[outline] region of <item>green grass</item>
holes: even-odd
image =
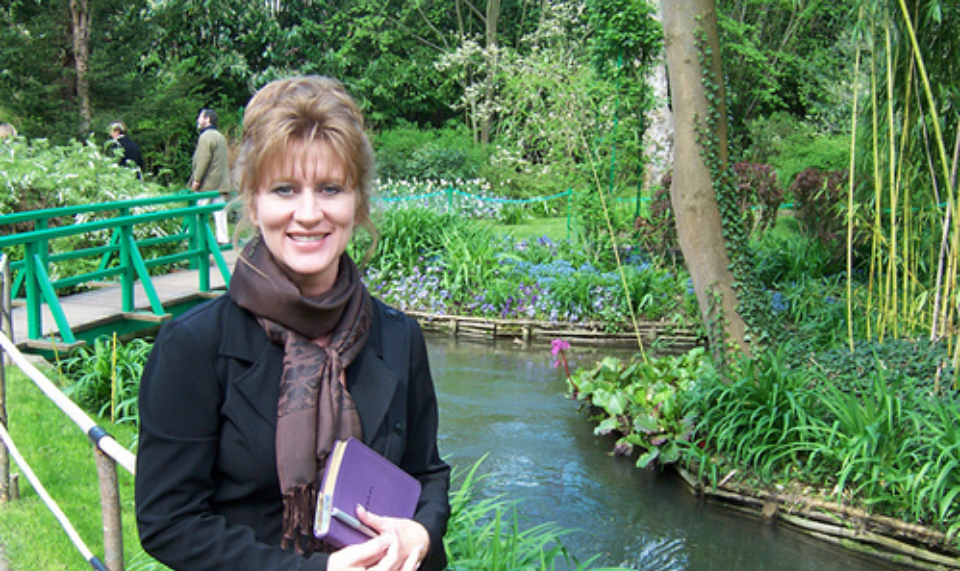
[[[556,242],[568,239],[567,217],[558,217],[556,218],[534,218],[526,219],[516,224],[501,225],[500,228],[519,239],[535,239],[545,236]]]
[[[7,369],[7,407],[9,431],[19,451],[48,492],[61,508],[90,550],[102,560],[103,556],[102,526],[98,480],[93,446],[83,432],[43,395],[30,379],[13,366]],[[42,501],[11,457],[11,473],[21,474],[19,486],[21,499],[0,507],[0,542],[3,546],[12,571],[41,571],[89,569],[89,565],[75,548],[59,523]],[[117,468],[120,489],[125,559],[128,563],[141,551],[136,533],[133,496],[134,478],[122,468]],[[136,430],[133,425],[114,425],[100,421],[100,425],[127,447],[134,441]],[[56,378],[54,372],[48,372],[48,378]]]

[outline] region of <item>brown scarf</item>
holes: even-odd
[[[240,256],[230,283],[229,295],[234,302],[255,314],[272,341],[284,347],[283,369],[280,386],[276,440],[277,464],[283,500],[283,548],[309,554],[324,547],[313,535],[313,523],[319,482],[328,456],[336,440],[344,440],[351,436],[362,439],[362,429],[358,412],[345,385],[345,370],[360,352],[368,338],[372,316],[372,303],[353,260],[345,252],[340,258],[337,280],[332,289],[315,297],[305,297],[278,265],[259,235],[247,244]],[[312,341],[331,334],[329,343],[323,347]]]

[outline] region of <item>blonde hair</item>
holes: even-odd
[[[328,144],[344,170],[347,184],[352,186],[357,194],[356,221],[376,239],[376,231],[370,216],[370,204],[375,167],[374,152],[365,131],[363,115],[356,103],[337,80],[320,76],[304,76],[273,81],[262,88],[251,98],[244,112],[242,142],[233,173],[240,190],[240,198],[247,214],[252,212],[257,191],[262,180],[264,166],[283,154],[294,141],[321,140]]]
[[[3,122],[5,123],[0,123],[0,140],[12,137],[16,137],[18,133],[16,129],[11,124]]]
[[[110,133],[119,132],[121,135],[126,134],[127,129],[124,123],[120,121],[117,121],[110,124]]]

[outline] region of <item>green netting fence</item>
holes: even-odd
[[[398,196],[379,196],[374,198],[372,202],[387,205],[394,205],[414,202],[430,204],[441,204],[449,211],[454,211],[458,208],[470,203],[491,205],[491,216],[501,205],[530,205],[546,203],[552,201],[565,199],[566,228],[569,237],[572,224],[572,213],[574,190],[570,189],[562,192],[546,196],[519,199],[507,198],[470,193],[453,188],[447,188],[442,190],[431,192]],[[619,202],[625,202],[650,201],[647,197],[615,198]]]

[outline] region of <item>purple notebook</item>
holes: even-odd
[[[314,534],[337,548],[363,542],[377,534],[358,521],[355,507],[359,504],[373,514],[392,517],[410,518],[414,515],[421,491],[421,484],[414,478],[357,439],[351,438],[346,441],[337,441],[327,462],[319,492],[314,527]]]

